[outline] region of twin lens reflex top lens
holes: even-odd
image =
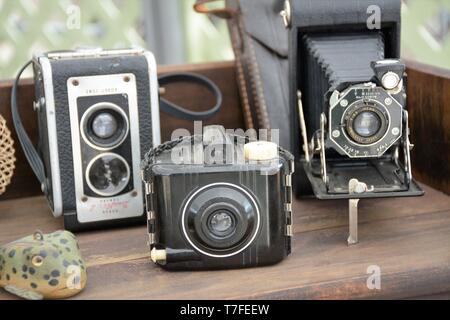
[[[110,112],[104,112],[97,115],[92,122],[92,131],[98,138],[103,139],[108,139],[114,136],[118,129],[118,124],[116,119]]]
[[[107,150],[115,148],[122,144],[125,140],[128,134],[129,126],[127,115],[118,105],[104,102],[93,105],[84,114],[81,121],[81,132],[84,139],[91,147],[103,149]]]

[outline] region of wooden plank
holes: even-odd
[[[404,298],[450,290],[450,253],[447,247],[441,244],[450,242],[450,212],[422,215],[412,218],[376,222],[361,225],[362,243],[349,249],[344,242],[347,228],[338,228],[295,234],[295,244],[292,256],[279,265],[264,268],[244,270],[233,270],[217,272],[166,272],[154,266],[146,259],[133,259],[116,263],[90,266],[91,281],[85,293],[77,298],[146,299],[209,299],[213,298],[232,299],[275,299],[374,298]],[[367,268],[374,264],[380,265],[382,272],[382,288],[379,292],[367,290]]]
[[[212,124],[221,124],[228,128],[244,128],[244,121],[239,102],[235,71],[233,62],[220,62],[203,64],[172,66],[160,66],[158,72],[162,74],[177,72],[190,72],[197,73],[207,76],[216,83],[222,92],[224,100],[221,111],[215,116],[204,123],[205,125]],[[40,188],[21,150],[12,122],[10,108],[10,98],[12,81],[1,81],[0,86],[0,113],[6,119],[7,123],[13,134],[13,138],[16,142],[15,146],[17,153],[16,168],[12,183],[8,188],[6,193],[0,197],[0,201],[14,198],[27,197],[40,194]],[[208,109],[214,105],[214,97],[206,89],[193,84],[180,83],[168,86],[163,97],[192,110],[199,111]],[[24,125],[33,141],[37,142],[38,133],[36,117],[32,109],[32,103],[34,99],[34,88],[32,79],[24,79],[19,90],[19,106]],[[193,122],[173,118],[165,113],[161,113],[161,128],[163,141],[169,140],[174,129],[183,128],[193,132]]]
[[[272,298],[277,299],[300,298],[412,298],[418,296],[426,296],[450,291],[450,197],[424,186],[428,194],[422,198],[394,199],[377,199],[362,201],[360,232],[361,243],[350,248],[346,246],[347,228],[346,201],[331,202],[309,199],[295,202],[295,232],[293,253],[287,260],[275,266],[245,270],[234,270],[211,272],[165,272],[148,261],[145,227],[139,227],[83,233],[78,235],[83,254],[88,263],[89,273],[88,288],[76,299],[183,299],[222,298],[227,299]],[[36,227],[48,233],[62,227],[62,220],[52,218],[44,197],[5,201],[0,204],[0,243],[5,243],[32,232]],[[371,265],[380,265],[382,273],[382,290],[369,291],[366,286],[367,267]],[[4,293],[0,293],[0,299],[14,298]]]
[[[450,71],[423,65],[417,63],[409,62],[408,75],[408,101],[410,120],[412,143],[416,146],[412,153],[412,160],[415,175],[418,180],[438,189],[450,194],[450,82]]]

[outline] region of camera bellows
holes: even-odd
[[[10,184],[11,180],[15,167],[15,150],[13,146],[13,141],[9,130],[6,125],[6,121],[0,114],[0,195],[6,191],[6,187]]]
[[[318,68],[322,71],[313,75],[321,74],[323,78],[315,78],[309,79],[315,83],[319,84],[323,81],[327,81],[327,87],[324,93],[330,86],[334,86],[348,82],[363,82],[370,81],[373,76],[373,72],[370,65],[371,62],[384,59],[384,38],[382,34],[376,33],[360,35],[350,34],[346,35],[310,36],[305,36],[306,44],[309,53],[308,58],[310,64],[315,65],[314,68]]]
[[[263,161],[270,160],[274,159],[278,157],[278,145],[274,143],[265,141],[258,141],[249,143],[244,146],[244,150],[245,158],[250,161]]]

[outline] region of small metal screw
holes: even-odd
[[[399,135],[400,131],[401,130],[397,127],[396,127],[392,129],[392,134],[396,136]]]
[[[72,83],[73,86],[78,86],[79,85],[79,81],[77,80],[73,80]]]
[[[385,100],[385,104],[388,106],[390,106],[392,103],[393,102],[391,98],[386,98]]]
[[[88,197],[85,196],[81,198],[81,201],[84,203],[88,202]]]
[[[339,138],[340,136],[340,131],[339,130],[335,130],[332,132],[332,136],[335,138]]]
[[[343,107],[347,107],[349,103],[348,104],[348,100],[344,99],[340,102],[340,105]]]
[[[131,194],[132,197],[137,197],[138,196],[138,192],[137,191],[133,191]]]
[[[124,82],[130,82],[130,80],[131,80],[129,76],[125,76],[124,78]]]

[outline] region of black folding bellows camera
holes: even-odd
[[[150,150],[142,164],[143,176],[146,188],[149,241],[152,260],[167,269],[216,269],[259,266],[278,263],[291,252],[292,222],[292,205],[291,176],[293,172],[293,156],[270,142],[256,142],[245,144],[245,137],[227,133],[219,126],[205,127],[203,135],[196,135],[172,141]]]
[[[400,1],[348,0],[288,0],[283,13],[285,23],[290,27],[290,103],[293,111],[292,134],[296,140],[294,152],[297,162],[296,194],[300,196],[313,193],[320,199],[355,198],[350,181],[362,182],[367,188],[356,190],[359,198],[373,197],[412,196],[423,195],[422,191],[412,178],[408,121],[405,64],[398,60],[400,53]]]

